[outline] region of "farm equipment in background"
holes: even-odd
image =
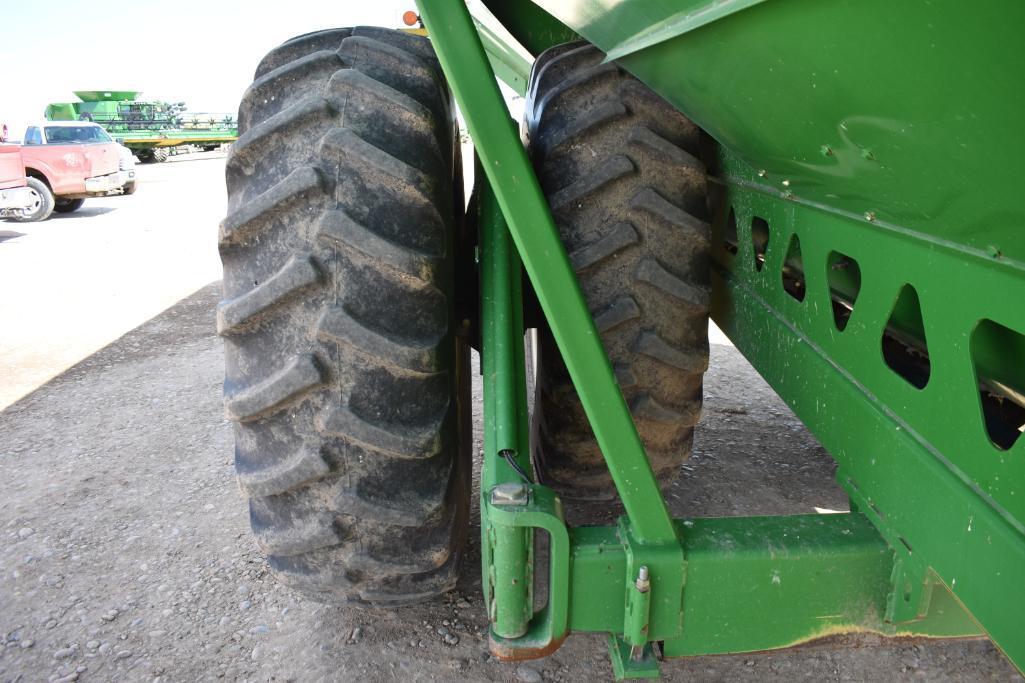
[[[227,159],[228,214],[219,230],[225,294],[216,316],[226,349],[225,403],[236,432],[236,469],[256,537],[279,579],[319,599],[388,606],[428,599],[454,587],[467,531],[471,485],[469,347],[480,350],[484,390],[484,444],[480,482],[482,580],[493,655],[509,661],[547,656],[574,631],[606,632],[617,677],[655,677],[662,657],[758,651],[854,631],[939,637],[987,634],[1020,670],[1025,661],[1025,257],[1025,213],[1018,202],[1025,49],[1017,34],[1025,8],[1010,1],[968,11],[958,2],[691,0],[485,0],[472,15],[460,1],[420,0],[427,38],[374,27],[331,29],[296,37],[267,54],[239,108],[240,137]],[[701,403],[709,313],[832,455],[851,510],[841,514],[673,520],[661,491],[689,453]],[[563,500],[618,498],[626,514],[610,527],[567,525]],[[470,202],[463,201],[456,103],[472,138],[476,165]],[[495,76],[526,96],[526,121],[512,121]],[[535,583],[547,572],[545,606],[535,609]],[[525,359],[524,328],[538,341]]]
[[[104,127],[115,140],[130,149],[144,162],[164,162],[172,149],[190,145],[208,151],[237,139],[238,129],[234,114],[189,113],[183,102],[174,103],[138,100],[140,91],[74,91],[80,102],[54,103],[47,106],[44,116],[50,121],[92,121]]]

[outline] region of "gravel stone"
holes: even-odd
[[[20,539],[25,539],[33,535],[36,532],[30,527],[23,527],[17,532]]]
[[[75,654],[77,648],[74,646],[69,646],[55,651],[53,655],[54,659],[65,659],[70,657]]]
[[[539,671],[531,667],[525,665],[521,665],[516,670],[516,679],[522,683],[542,683],[542,677]]]

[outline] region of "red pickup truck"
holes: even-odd
[[[21,155],[20,149],[17,145],[0,143],[0,218],[19,218],[29,210],[35,200],[34,194],[28,187]]]
[[[55,122],[47,121],[27,128],[20,150],[29,188],[35,195],[35,200],[28,211],[14,220],[25,222],[45,220],[52,212],[69,213],[81,207],[85,198],[130,193],[134,190],[134,164],[124,158],[119,145],[97,124],[81,121]]]

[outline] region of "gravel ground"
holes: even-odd
[[[298,597],[272,580],[248,532],[246,510],[232,475],[231,431],[221,411],[222,350],[213,332],[218,285],[211,283],[92,355],[0,413],[0,646],[0,681],[88,680],[145,681],[247,680],[251,681],[392,680],[552,681],[609,680],[612,674],[602,636],[577,634],[549,659],[519,665],[498,663],[487,656],[476,528],[458,590],[435,603],[389,612],[325,606]],[[674,513],[694,515],[777,514],[846,509],[846,498],[832,480],[833,462],[734,348],[714,344],[706,389],[706,411],[697,433],[695,452],[670,496]],[[891,640],[867,635],[832,638],[786,651],[670,661],[662,667],[667,680],[1022,680],[987,640]],[[574,509],[573,519],[609,520],[615,509]],[[217,216],[202,216],[212,232]],[[25,252],[24,258],[45,258],[45,253]]]

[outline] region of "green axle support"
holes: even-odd
[[[525,659],[550,654],[573,631],[607,633],[617,677],[657,676],[659,657],[728,653],[780,648],[831,634],[854,632],[942,637],[987,634],[1020,669],[1025,663],[1025,439],[993,431],[987,419],[994,394],[1012,402],[1025,393],[1025,274],[1022,212],[1006,193],[1009,176],[945,199],[934,168],[921,184],[905,175],[933,162],[940,133],[924,123],[935,98],[924,84],[908,84],[910,104],[892,105],[891,118],[822,113],[838,101],[856,111],[833,76],[807,82],[830,92],[828,101],[801,93],[809,117],[831,118],[832,124],[813,128],[814,150],[788,156],[782,150],[810,148],[809,137],[788,126],[778,139],[744,123],[743,98],[757,92],[779,123],[795,112],[768,95],[786,59],[754,66],[727,46],[743,43],[759,54],[779,54],[778,35],[795,38],[793,49],[819,65],[794,67],[802,74],[859,57],[853,45],[825,32],[827,11],[786,1],[666,4],[574,2],[490,3],[497,19],[532,53],[579,33],[609,53],[713,134],[713,318],[839,462],[838,479],[850,496],[853,511],[844,514],[672,520],[663,500],[546,203],[488,61],[503,52],[490,31],[483,42],[463,3],[419,0],[420,11],[480,157],[478,172],[485,432],[481,493],[483,580],[494,654],[505,659]],[[527,431],[522,276],[526,272],[569,370],[626,512],[614,527],[568,527],[556,494],[533,480]],[[913,9],[870,2],[868,8],[829,2],[834,17],[867,29],[866,15],[912,20]],[[534,613],[534,544],[539,531],[548,535],[549,602]],[[1004,114],[994,115],[990,129],[1007,133],[996,163],[1025,148]],[[990,180],[995,173],[978,167],[981,153],[956,146],[949,154]],[[741,82],[719,101],[709,82],[726,71]],[[992,80],[1007,87],[1025,62],[1012,60]],[[522,63],[498,60],[514,88],[523,80]],[[1020,49],[1007,44],[985,46],[987,57],[1019,57]],[[937,40],[954,35],[949,11],[932,24]],[[975,39],[986,21],[976,12],[962,26]],[[983,93],[980,106],[996,107],[995,94]],[[974,130],[959,140],[977,143],[985,136]],[[965,69],[950,63],[950,78],[962,78]],[[849,78],[868,84],[871,74],[859,72]],[[878,77],[881,89],[891,88],[890,76]]]

